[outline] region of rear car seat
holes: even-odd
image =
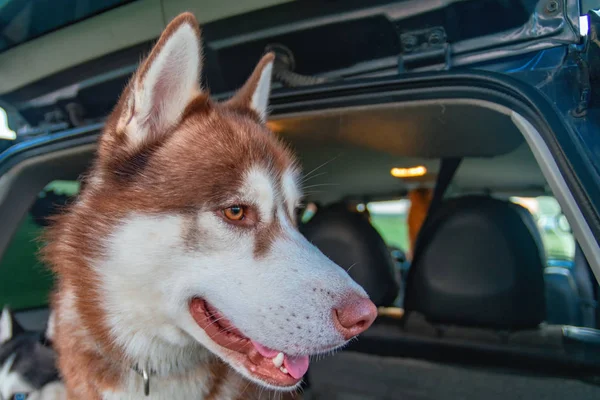
[[[524,208],[513,203],[482,196],[468,196],[447,201],[428,222],[419,238],[413,264],[408,275],[403,332],[408,337],[432,340],[431,349],[445,349],[450,352],[463,350],[463,357],[472,356],[474,362],[488,361],[492,364],[510,364],[520,360],[523,367],[544,368],[552,362],[600,364],[597,341],[600,337],[600,332],[593,329],[587,330],[585,335],[576,335],[571,327],[547,322],[547,283],[543,277],[546,263],[542,240],[532,215]],[[592,352],[581,350],[595,348]]]
[[[499,399],[538,396],[542,391],[550,398],[564,398],[565,394],[580,399],[592,399],[597,389],[578,382],[566,382],[560,378],[540,378],[535,376],[540,370],[556,368],[560,360],[562,366],[575,367],[574,360],[580,365],[600,365],[600,359],[585,359],[599,350],[594,342],[600,336],[596,330],[576,331],[557,325],[545,325],[546,313],[544,275],[545,261],[541,238],[531,215],[523,208],[514,204],[481,196],[471,196],[446,201],[426,223],[419,238],[407,282],[406,315],[402,322],[380,319],[344,352],[312,365],[308,375],[315,398],[340,399],[444,398],[449,399]]]
[[[311,220],[299,228],[305,237],[333,261],[342,267],[348,270],[349,275],[365,289],[376,306],[387,306],[392,304],[398,295],[400,286],[398,280],[395,265],[390,252],[383,239],[363,214],[350,212],[344,203],[337,203],[319,210]]]
[[[440,361],[472,358],[473,363],[488,360],[492,364],[522,358],[525,363],[533,353],[544,357],[549,353],[560,356],[564,353],[562,327],[545,325],[546,313],[544,271],[545,261],[541,238],[531,214],[525,209],[517,205],[483,196],[470,196],[446,201],[423,227],[416,247],[415,256],[406,282],[405,316],[401,324],[381,322],[364,336],[367,340],[360,344],[369,351],[380,341],[395,343],[395,355],[410,356]]]

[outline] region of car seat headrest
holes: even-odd
[[[515,204],[482,196],[469,196],[446,201],[424,225],[420,234],[412,265],[407,278],[406,310],[419,312],[432,322],[448,324],[505,329],[535,328],[545,320],[545,290],[543,274],[545,263],[542,241],[533,217],[525,208]]]

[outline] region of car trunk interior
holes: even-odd
[[[552,195],[545,178],[511,111],[505,107],[481,100],[459,99],[433,99],[378,105],[348,107],[288,114],[278,113],[269,121],[269,127],[297,152],[307,177],[305,183],[306,203],[314,202],[324,209],[337,203],[357,200],[363,202],[404,198],[410,189],[435,186],[441,159],[464,158],[447,192],[452,196],[479,195],[498,197]],[[597,395],[597,385],[590,383],[600,367],[600,333],[589,327],[578,330],[560,324],[542,323],[515,329],[491,325],[436,323],[417,311],[408,318],[380,317],[373,327],[344,351],[311,364],[306,398],[321,399],[495,399],[540,397],[549,399],[570,397],[590,399]],[[3,222],[0,238],[0,255],[4,252],[17,226],[44,187],[53,180],[78,180],[90,165],[95,151],[95,144],[87,144],[29,158],[0,177],[0,218]],[[408,179],[398,179],[390,175],[391,168],[408,168],[416,165],[425,166],[428,171],[424,176]],[[39,310],[22,311],[18,316],[27,327],[43,328]],[[567,370],[581,372],[590,382],[575,378]]]

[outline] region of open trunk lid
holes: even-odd
[[[171,0],[104,1],[94,2],[96,8],[87,10],[79,0],[59,0],[80,7],[81,18],[63,18],[67,25],[57,27],[52,31],[9,42],[11,32],[6,24],[0,26],[0,63],[0,104],[7,110],[9,126],[23,139],[59,130],[101,122],[109,112],[140,59],[169,20],[180,11],[191,10],[201,18],[206,46],[205,77],[213,93],[225,96],[241,85],[256,61],[267,48],[276,48],[284,61],[284,76],[279,76],[280,86],[299,86],[377,76],[391,76],[413,72],[463,68],[510,69],[519,57],[547,49],[580,43],[580,5],[578,0],[411,0],[331,1],[307,6],[310,2],[256,0],[242,9],[225,2]],[[10,21],[9,17],[31,19],[43,12],[45,3],[56,5],[56,0],[20,2],[29,4],[29,14],[24,16],[17,12],[11,15],[13,0],[0,7],[0,21]],[[124,47],[98,45],[98,40],[90,40],[88,49],[80,36],[86,37],[90,32],[116,41]],[[128,32],[122,27],[140,27],[130,30],[134,38],[123,40],[114,37],[115,32]],[[47,69],[40,55],[66,58],[57,63],[47,57]],[[163,7],[161,15],[155,15],[155,7]],[[106,3],[104,8],[96,3]]]

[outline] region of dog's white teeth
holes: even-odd
[[[284,354],[281,352],[279,352],[272,360],[272,361],[275,366],[275,367],[279,368],[283,365],[284,359]]]
[[[284,374],[288,374],[288,372],[286,368],[284,367],[280,367],[280,371],[284,373]]]

